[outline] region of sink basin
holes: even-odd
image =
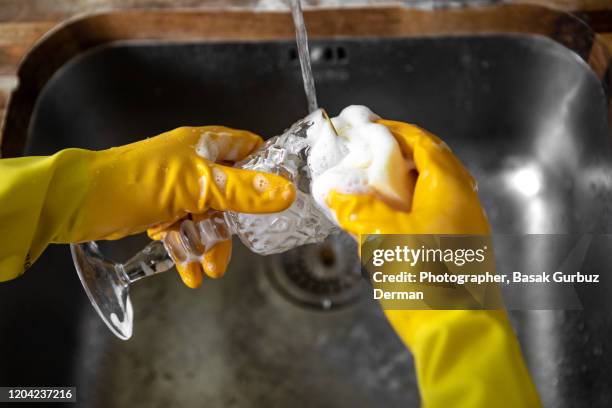
[[[364,284],[359,298],[336,310],[322,311],[303,306],[279,290],[270,272],[279,260],[257,257],[237,243],[230,269],[224,280],[207,280],[200,290],[185,289],[174,272],[139,282],[131,291],[135,309],[135,335],[128,343],[115,339],[95,314],[79,284],[66,246],[52,246],[22,278],[0,286],[0,345],[0,385],[77,385],[80,407],[175,407],[192,406],[249,407],[253,406],[404,407],[420,404],[412,359],[385,320]],[[349,104],[366,104],[382,117],[415,123],[443,137],[479,181],[481,198],[496,233],[575,233],[593,230],[608,232],[611,150],[604,92],[597,77],[575,53],[544,37],[525,35],[483,35],[421,38],[318,40],[311,45],[319,102],[333,115]],[[45,155],[67,147],[100,149],[134,141],[183,125],[221,124],[251,130],[267,137],[276,135],[307,111],[294,44],[290,41],[228,43],[181,43],[125,42],[97,48],[72,59],[50,79],[38,100],[27,140],[27,155]],[[580,311],[515,311],[510,314],[535,381],[546,406],[609,406],[612,402],[612,361],[608,340],[612,334],[612,309],[608,297],[596,297],[597,309]],[[539,169],[546,185],[535,208],[533,197],[503,186],[505,174],[526,167]],[[108,245],[109,256],[124,260],[147,241],[141,236]]]

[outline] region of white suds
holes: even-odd
[[[269,182],[267,178],[262,174],[256,174],[254,178],[253,179],[253,187],[258,193],[262,193],[266,191],[268,187]]]
[[[238,149],[234,146],[235,139],[233,138],[231,133],[223,131],[215,131],[207,130],[202,133],[196,147],[196,153],[200,156],[211,162],[215,162],[219,159],[231,161],[236,161],[238,154]]]
[[[346,194],[365,194],[375,192],[392,203],[410,207],[412,192],[408,181],[410,172],[414,167],[413,161],[403,158],[399,145],[389,130],[383,125],[374,122],[380,118],[366,107],[354,105],[346,108],[336,117],[331,119],[331,124],[321,117],[308,130],[308,138],[311,149],[308,162],[312,177],[312,194],[319,207],[328,210],[325,200],[331,189]]]
[[[227,182],[227,176],[220,168],[215,166],[212,170],[213,174],[214,181],[217,186],[221,191],[225,191],[225,189]]]

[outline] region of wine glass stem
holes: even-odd
[[[117,264],[115,268],[126,284],[131,284],[143,278],[159,273],[164,272],[170,269],[174,266],[174,262],[168,254],[162,241],[153,241],[124,264]]]

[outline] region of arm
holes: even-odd
[[[520,347],[504,311],[459,310],[449,311],[422,310],[424,311],[388,310],[384,312],[394,329],[413,354],[422,401],[424,407],[541,407],[540,401],[522,357]]]
[[[413,354],[423,406],[430,407],[541,407],[538,396],[522,357],[520,348],[504,310],[385,310],[385,314],[393,328]],[[350,195],[332,190],[327,194],[327,204],[334,213],[340,226],[357,237],[366,233],[399,234],[465,234],[486,235],[490,233],[490,228],[478,198],[475,181],[446,145],[441,140],[419,128],[405,123],[383,120],[379,121],[390,129],[405,156],[414,160],[418,173],[410,212],[397,210],[373,195]]]
[[[75,213],[79,204],[83,199],[86,190],[78,187],[89,185],[90,173],[86,171],[88,160],[92,153],[85,150],[69,149],[48,157],[30,157],[0,160],[0,225],[2,229],[0,236],[0,281],[10,280],[22,274],[40,255],[49,243],[53,241],[71,221],[71,215]]]
[[[99,239],[115,239],[142,232],[161,223],[169,224],[189,214],[202,214],[209,209],[256,213],[282,211],[294,200],[294,187],[282,177],[234,168],[220,164],[242,159],[262,143],[262,139],[252,133],[216,126],[201,127],[184,127],[132,144],[97,152],[78,149],[67,149],[48,157],[35,157],[0,160],[0,176],[3,181],[0,187],[0,281],[11,279],[21,274],[28,265],[36,260],[49,243],[80,242]],[[205,267],[196,270],[180,271],[185,283],[192,287],[199,286]],[[213,257],[228,261],[231,243],[226,242],[211,251]]]

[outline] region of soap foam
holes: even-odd
[[[212,169],[214,181],[218,188],[223,192],[224,192],[226,187],[227,181],[227,175],[218,167],[213,167],[213,171]]]
[[[201,133],[200,138],[196,146],[196,153],[200,156],[211,162],[215,162],[219,160],[235,161],[239,159],[238,155],[239,150],[236,146],[236,140],[231,133],[224,131],[208,130]]]
[[[308,141],[311,147],[308,163],[312,179],[311,192],[318,205],[330,216],[325,200],[331,189],[346,194],[369,194],[376,193],[391,204],[402,209],[409,209],[412,198],[412,193],[409,181],[409,173],[414,167],[413,161],[404,158],[399,145],[389,130],[384,125],[374,122],[380,118],[365,106],[352,105],[346,108],[330,122],[322,118],[315,122],[308,130]]]
[[[253,188],[260,194],[265,192],[268,188],[268,184],[269,184],[268,180],[264,175],[260,174],[256,174],[254,178],[253,179]]]

